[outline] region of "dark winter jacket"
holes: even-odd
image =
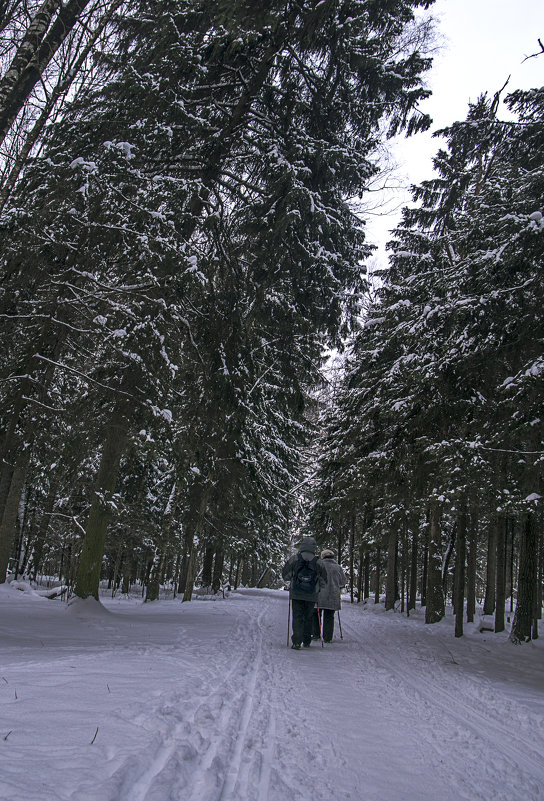
[[[318,596],[318,592],[326,585],[327,577],[323,561],[318,559],[316,563],[316,569],[318,576],[315,593],[312,595],[300,593],[293,590],[294,569],[298,561],[299,555],[308,562],[315,557],[316,543],[313,538],[304,538],[300,544],[298,553],[289,558],[282,570],[282,576],[285,581],[290,581],[290,586],[289,597],[293,600],[303,600],[316,602]]]
[[[333,557],[323,559],[322,561],[327,577],[327,583],[319,592],[317,601],[319,608],[332,610],[336,611],[341,609],[341,588],[346,585],[346,577],[340,565],[336,562]]]

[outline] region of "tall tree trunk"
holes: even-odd
[[[179,482],[174,480],[169,497],[162,515],[161,525],[156,547],[155,557],[153,561],[153,565],[147,586],[145,601],[151,602],[159,599],[160,590],[160,586],[164,579],[166,571],[166,566],[171,554],[170,544],[173,518],[181,491]]]
[[[408,604],[408,611],[416,608],[417,589],[418,581],[418,560],[419,532],[417,522],[411,526],[412,541],[410,571],[410,590]]]
[[[408,604],[408,596],[409,588],[408,584],[407,565],[407,531],[406,518],[403,523],[403,530],[401,539],[402,551],[400,562],[401,568],[400,596],[401,606],[401,612],[403,614]]]
[[[229,559],[229,569],[227,581],[229,586],[229,590],[232,586],[233,582],[233,576],[235,565],[235,558],[231,551]]]
[[[191,601],[192,597],[196,572],[196,552],[195,541],[200,536],[204,522],[205,515],[208,504],[208,497],[209,493],[206,488],[200,488],[200,498],[196,520],[194,520],[192,530],[189,535],[189,546],[187,572],[186,580],[183,597],[183,602]]]
[[[457,521],[455,521],[452,526],[447,548],[442,567],[442,584],[444,599],[446,600],[448,596],[449,574],[449,569],[450,561],[455,549],[455,544],[457,533]],[[453,599],[453,592],[452,594],[452,601]]]
[[[251,569],[250,586],[255,587],[257,583],[259,576],[259,569],[257,559],[254,557],[252,557],[251,564]]]
[[[525,512],[523,516],[520,548],[517,604],[510,639],[515,643],[531,641],[533,634],[533,624],[535,609],[536,581],[537,577],[537,536],[534,512]]]
[[[337,540],[337,545],[338,555],[337,560],[340,565],[342,561],[343,539],[342,532],[340,528],[339,526],[339,528]]]
[[[504,513],[498,513],[494,521],[496,528],[495,540],[496,542],[496,590],[495,627],[495,632],[502,632],[505,628],[506,581],[506,537],[507,519]]]
[[[510,612],[512,611],[513,581],[513,543],[514,535],[513,518],[508,515],[506,522],[506,542],[505,546],[506,562],[505,568],[506,580],[506,585],[505,594],[507,599],[510,598]]]
[[[112,598],[114,597],[117,589],[119,585],[118,576],[122,568],[123,556],[123,542],[119,541],[118,547],[115,561],[113,570],[112,583]]]
[[[540,534],[538,546],[539,553],[538,568],[537,588],[536,607],[537,611],[536,616],[538,620],[542,620],[543,591],[544,577],[544,539],[542,533],[542,524],[540,527]],[[540,519],[542,523],[542,513]]]
[[[111,20],[115,12],[124,0],[114,0],[99,21],[81,52],[74,54],[77,56],[70,64],[66,74],[62,75],[54,88],[49,95],[41,110],[40,114],[32,128],[25,136],[24,143],[11,166],[9,174],[0,189],[0,212],[3,210],[32,150],[50,119],[54,110],[66,96],[100,37]]]
[[[496,540],[497,530],[495,525],[490,524],[488,530],[487,556],[486,577],[486,587],[483,611],[483,615],[492,615],[495,609],[496,571],[496,558],[497,554],[496,549]]]
[[[467,579],[467,623],[473,623],[476,609],[476,587],[477,565],[477,541],[478,519],[479,517],[476,505],[471,508],[468,538]]]
[[[381,582],[381,549],[379,545],[376,548],[376,558],[375,581],[375,604],[379,604],[380,600]]]
[[[396,596],[397,557],[398,541],[398,531],[393,526],[389,534],[388,538],[386,586],[385,607],[386,611],[393,609],[395,604]]]
[[[110,497],[115,491],[120,462],[126,444],[128,433],[128,422],[122,413],[116,412],[107,430],[88,520],[86,525],[85,536],[76,578],[75,595],[83,599],[90,597],[99,598],[99,585],[107,528],[112,515]]]
[[[239,579],[242,560],[239,556],[236,561],[236,567],[234,581],[234,587],[235,591],[238,588],[239,584],[238,585]]]
[[[127,596],[130,590],[132,576],[134,568],[134,559],[131,551],[129,547],[123,563],[121,593]]]
[[[217,593],[221,587],[223,574],[224,560],[224,551],[222,537],[217,544],[215,554],[212,581],[212,589],[214,593]]]
[[[442,559],[441,510],[437,504],[432,504],[430,510],[427,545],[428,555],[426,598],[426,608],[425,623],[430,624],[438,622],[445,616],[445,603],[442,584]]]
[[[518,568],[519,544],[521,540],[521,524],[518,519],[517,524],[513,517],[511,523],[511,529],[512,533],[511,540],[511,553],[510,576],[511,589],[510,598],[510,613],[514,613],[514,594],[515,588],[514,586],[515,578]],[[516,537],[517,539],[517,548],[516,545]]]
[[[360,603],[362,598],[364,575],[364,546],[362,542],[359,544],[358,555],[357,587],[356,591],[357,597],[357,603]]]
[[[193,536],[187,555],[187,563],[184,588],[182,601],[187,602],[191,601],[193,596],[194,584],[196,569],[196,560],[194,536]]]
[[[81,14],[90,0],[70,0],[63,6],[56,0],[45,0],[40,10],[41,18],[36,15],[13,61],[0,84],[0,144],[4,140],[11,126],[41,78],[44,71],[57,51],[76,24]],[[62,6],[53,24],[49,27],[52,17],[58,6]]]
[[[250,582],[251,570],[250,561],[247,554],[244,554],[242,567],[241,582],[242,586],[247,587]]]
[[[37,49],[45,36],[52,19],[60,4],[61,0],[44,0],[29,24],[26,32],[5,74],[0,82],[0,107],[4,104],[29,63],[35,58]]]
[[[45,543],[56,501],[60,483],[60,477],[56,473],[51,479],[43,510],[39,519],[32,557],[32,568],[31,572],[35,581],[37,574],[41,567],[42,557]]]
[[[164,575],[166,560],[166,550],[165,543],[160,543],[157,551],[153,560],[145,595],[145,603],[159,600],[160,594],[160,588]]]
[[[192,548],[193,538],[193,527],[187,523],[185,527],[182,560],[180,576],[178,587],[178,594],[184,594],[186,585],[189,565],[189,561]]]
[[[203,561],[201,580],[202,587],[210,587],[212,583],[212,577],[213,563],[215,548],[214,544],[210,544],[205,547]]]
[[[429,552],[428,545],[430,521],[430,512],[427,508],[426,514],[425,535],[423,553],[423,565],[421,583],[421,606],[425,608],[427,601],[427,581],[429,558]]]
[[[370,553],[367,545],[365,549],[364,564],[364,586],[363,593],[364,599],[370,598]]]
[[[7,503],[12,504],[18,492],[20,499],[36,434],[42,421],[39,415],[30,413],[27,408],[32,399],[44,404],[55,372],[55,361],[62,349],[67,334],[63,331],[52,335],[50,323],[45,323],[35,344],[36,351],[27,361],[25,368],[27,372],[14,399],[1,446],[0,461],[0,521],[2,521]],[[3,538],[6,530],[0,529],[0,583],[5,582],[5,570],[3,566],[2,555],[7,546]],[[38,373],[38,353],[43,348],[50,354],[51,361]],[[20,425],[24,430],[21,438],[17,433]],[[27,410],[26,423],[21,419],[26,408]],[[9,532],[8,537],[14,536]]]
[[[464,603],[465,585],[466,538],[467,532],[467,514],[464,504],[458,516],[457,521],[456,553],[455,572],[454,600],[455,622],[455,637],[459,637],[463,636]]]
[[[351,521],[350,533],[349,548],[349,559],[350,581],[350,601],[353,605],[354,599],[354,574],[355,570],[354,566],[355,562],[354,556],[355,546],[355,526],[356,516],[353,514]]]
[[[28,446],[20,453],[14,468],[8,494],[6,500],[0,525],[0,583],[5,583],[8,565],[16,533],[16,525],[20,502],[26,478],[27,471],[30,459],[30,450]]]

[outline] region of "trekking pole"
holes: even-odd
[[[322,648],[324,647],[323,635],[322,630],[322,620],[319,607],[316,603],[318,616],[319,623],[320,637]]]
[[[340,614],[340,610],[338,610],[338,619],[340,632],[340,636],[343,641],[343,636],[341,622]]]
[[[289,596],[288,613],[288,617],[287,638],[287,647],[289,647],[289,637],[290,627],[291,607],[291,599]]]

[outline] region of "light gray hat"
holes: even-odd
[[[328,549],[324,549],[321,553],[321,557],[322,559],[329,558],[334,558],[334,553],[332,550]]]

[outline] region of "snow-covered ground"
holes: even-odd
[[[419,613],[409,619],[378,607],[344,606],[342,613],[343,636],[324,648],[314,643],[308,651],[287,649],[287,593],[244,589],[224,600],[143,604],[136,600],[104,599],[105,609],[94,602],[67,604],[0,587],[0,799],[32,801],[462,801],[531,801],[544,798],[544,642],[513,647],[504,635],[480,634],[473,626],[462,640],[454,640],[451,621],[425,627]]]

